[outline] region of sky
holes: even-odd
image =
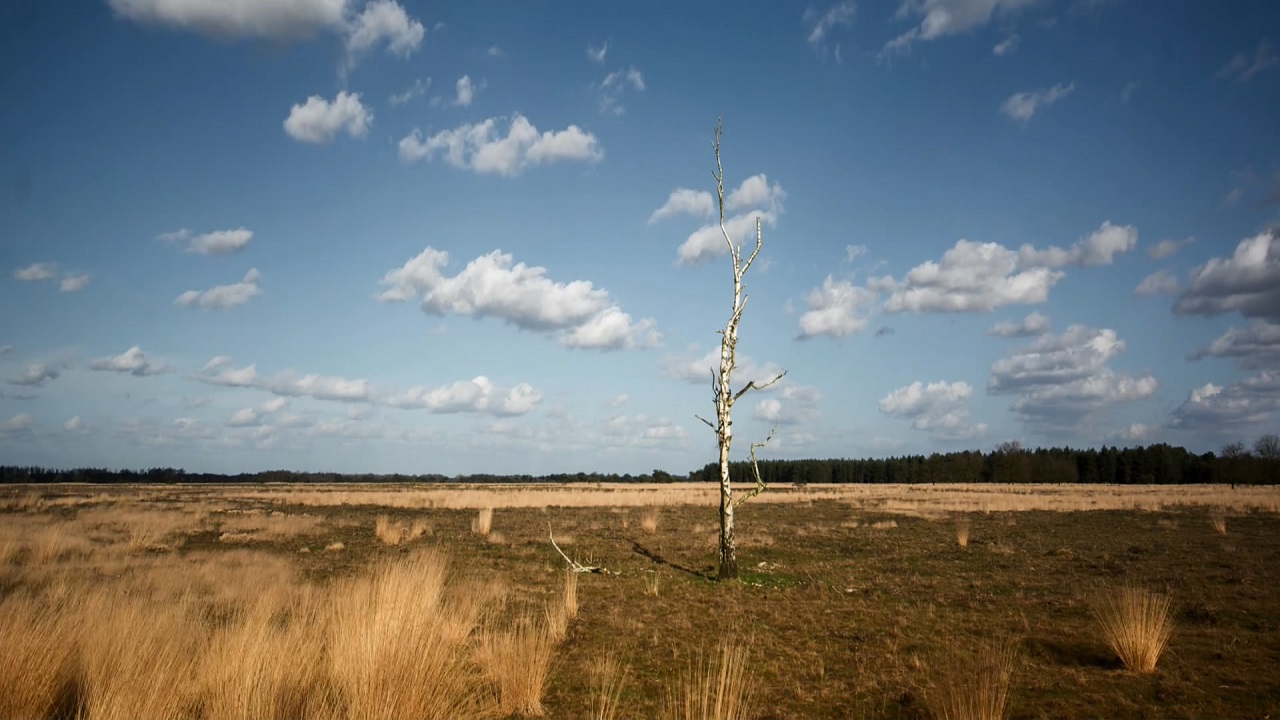
[[[763,245],[747,275],[733,386],[787,372],[769,390],[745,393],[735,406],[734,459],[768,437],[759,458],[876,457],[1023,446],[1121,447],[1166,442],[1202,453],[1280,429],[1280,5],[1267,0],[1139,2],[1135,0],[848,0],[833,3],[565,2],[422,3],[411,0],[15,0],[0,13],[0,464],[244,472],[277,469],[358,473],[685,473],[715,459],[711,373],[732,303],[732,265],[718,222],[712,132],[721,116],[725,229],[749,253],[759,219]]]

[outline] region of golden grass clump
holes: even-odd
[[[749,715],[752,703],[753,675],[749,666],[749,647],[727,638],[720,643],[712,656],[706,657],[699,653],[667,692],[666,720],[745,720]]]
[[[10,595],[0,603],[0,676],[0,718],[37,718],[48,717],[55,705],[60,689],[71,680],[76,627],[70,620],[77,615],[63,607],[50,605],[48,600],[40,600],[24,594]]]
[[[493,508],[488,507],[478,510],[476,518],[473,519],[471,526],[472,532],[483,537],[487,537],[490,533],[492,528]]]
[[[1210,512],[1210,522],[1212,527],[1217,534],[1224,535],[1227,533],[1225,513],[1221,510],[1215,510]]]
[[[641,515],[640,520],[640,524],[643,531],[648,534],[652,534],[656,533],[659,523],[660,514],[657,508],[647,508]]]
[[[966,518],[961,518],[956,521],[955,528],[955,534],[957,543],[959,547],[963,548],[967,547],[969,541],[971,529],[971,522]]]
[[[657,572],[653,572],[645,577],[645,595],[656,597],[659,595],[659,576]]]
[[[567,568],[564,572],[563,601],[564,613],[567,618],[571,620],[577,617],[579,608],[578,597],[578,579],[579,573]]]
[[[590,720],[614,720],[618,717],[621,701],[621,696],[631,669],[615,654],[609,654],[594,665],[591,675],[590,694]]]
[[[418,538],[431,533],[431,526],[424,520],[418,519],[411,523],[400,521],[393,521],[388,515],[379,515],[375,522],[375,534],[379,541],[384,544],[393,546],[413,541]]]
[[[1173,628],[1172,599],[1167,595],[1131,586],[1126,586],[1110,592],[1103,592],[1093,610],[1098,620],[1105,640],[1126,668],[1138,672],[1150,672],[1154,670],[1160,655],[1168,644]]]
[[[929,685],[923,690],[926,704],[936,720],[1003,720],[1006,716],[1011,680],[1017,658],[1017,642],[1006,639],[983,641],[967,651],[954,652],[930,668]]]
[[[507,629],[482,631],[476,652],[477,660],[497,688],[499,713],[503,715],[543,716],[542,697],[551,668],[555,639],[543,619],[535,615],[526,615]]]

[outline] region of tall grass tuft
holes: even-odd
[[[642,530],[648,534],[652,534],[656,533],[659,523],[660,514],[656,508],[647,508],[641,515],[640,522]]]
[[[490,533],[492,528],[493,508],[483,508],[478,511],[476,518],[473,519],[471,526],[472,532],[483,537],[487,537]]]
[[[1169,596],[1132,586],[1126,586],[1107,593],[1103,593],[1094,608],[1105,640],[1126,668],[1138,672],[1150,672],[1154,670],[1160,655],[1168,644],[1173,628],[1172,602]]]
[[[614,720],[618,717],[621,701],[621,695],[629,675],[630,669],[617,654],[610,654],[594,665],[591,677],[590,691],[590,720]]]
[[[749,716],[752,700],[754,679],[748,664],[749,648],[730,639],[720,642],[713,656],[707,657],[699,654],[677,680],[677,685],[668,688],[665,720],[744,720]]]
[[[1215,532],[1220,535],[1226,535],[1227,531],[1226,524],[1226,518],[1225,513],[1221,510],[1215,510],[1210,512],[1210,523]]]
[[[971,649],[951,654],[930,669],[930,684],[924,691],[926,704],[936,720],[1003,720],[1006,715],[1011,680],[1017,657],[1017,644],[1010,640],[988,640],[980,643]]]
[[[476,652],[477,660],[497,688],[499,712],[504,715],[540,716],[544,714],[542,698],[551,667],[555,641],[544,620],[536,615],[527,615],[506,629],[497,630],[489,629],[482,631]]]
[[[955,528],[955,532],[957,543],[961,548],[967,547],[970,538],[971,522],[966,518],[961,518],[956,521]]]
[[[564,613],[567,618],[571,620],[577,617],[579,608],[578,597],[578,579],[579,573],[575,572],[571,569],[565,569],[564,574],[563,599]]]
[[[80,616],[78,612],[62,603],[50,604],[48,600],[38,600],[23,593],[6,597],[0,604],[0,679],[0,718],[43,718],[52,716],[60,689],[71,680],[75,629],[70,619]]]

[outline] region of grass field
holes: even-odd
[[[1280,491],[1274,488],[1021,486],[880,486],[777,488],[739,508],[740,583],[711,583],[717,531],[713,488],[688,486],[388,487],[322,487],[0,487],[0,679],[0,718],[503,718],[648,718],[1267,717],[1280,711]],[[570,574],[550,538],[570,557],[607,573]]]

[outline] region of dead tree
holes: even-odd
[[[704,418],[698,417],[716,432],[718,443],[720,496],[719,517],[720,522],[718,579],[737,579],[738,573],[734,527],[735,508],[744,501],[761,493],[765,488],[755,458],[755,450],[768,443],[772,433],[762,442],[750,444],[751,463],[756,486],[735,501],[730,481],[730,450],[733,438],[731,410],[736,401],[749,391],[767,388],[777,382],[786,374],[783,370],[762,385],[752,380],[736,391],[731,388],[731,378],[735,365],[738,326],[747,298],[743,291],[742,278],[753,262],[762,246],[760,218],[756,218],[756,239],[754,247],[744,261],[741,245],[734,242],[725,228],[723,176],[720,155],[722,121],[718,120],[714,133],[713,147],[716,164],[713,176],[716,181],[720,228],[728,247],[733,269],[733,301],[732,310],[724,329],[717,332],[721,335],[719,371],[711,370],[716,419],[714,424]]]

